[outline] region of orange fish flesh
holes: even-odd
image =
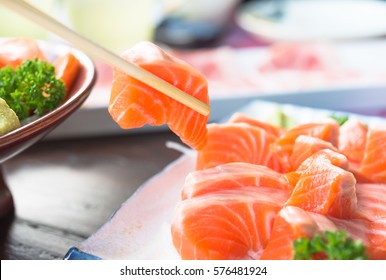
[[[349,217],[355,209],[357,200],[355,189],[356,180],[352,173],[341,167],[347,167],[348,162],[346,157],[329,149],[325,149],[317,152],[302,163],[302,165],[295,171],[299,174],[299,178],[286,205],[299,207],[307,211],[342,218]]]
[[[207,126],[208,130],[206,146],[198,152],[197,157],[196,168],[197,170],[214,167],[218,165],[233,162],[243,162],[261,165],[264,165],[276,171],[280,171],[281,167],[278,159],[270,150],[270,145],[277,139],[275,136],[261,128],[244,123],[230,123],[216,124],[212,123]]]
[[[209,117],[201,114],[143,83],[137,80],[118,69],[115,69],[108,110],[112,118],[117,122],[120,127],[125,129],[142,127],[146,124],[157,126],[167,124],[171,130],[179,136],[184,143],[193,148],[198,150],[203,148],[205,144],[207,131],[206,125]],[[122,54],[123,58],[154,74],[160,78],[209,105],[208,86],[206,78],[194,68],[186,63],[170,55],[154,44],[149,42],[141,42]]]
[[[343,154],[351,161],[356,163],[360,163],[364,156],[365,149],[367,137],[368,127],[364,123],[359,120],[355,118],[350,118],[340,127],[339,138],[339,152]]]
[[[382,219],[375,221],[370,221],[362,219],[340,219],[306,211],[300,208],[291,206],[286,206],[278,214],[275,220],[269,242],[262,253],[260,259],[265,260],[274,260],[278,259],[285,260],[290,260],[294,258],[293,241],[303,237],[311,238],[316,234],[321,234],[325,231],[346,231],[349,237],[353,239],[362,241],[366,248],[366,253],[370,259],[386,259],[386,243],[385,239],[386,231],[386,220]]]
[[[233,114],[229,120],[229,122],[234,123],[245,123],[249,124],[253,126],[259,127],[272,134],[277,137],[281,136],[284,132],[285,130],[282,128],[273,125],[267,122],[265,122],[255,119],[257,118],[250,117],[245,114],[237,112]]]
[[[258,187],[245,187],[237,190],[231,189],[209,193],[204,195],[184,200],[178,203],[171,229],[173,244],[183,259],[257,259],[268,241],[276,214],[282,207],[288,196],[287,192],[279,189]]]
[[[42,60],[47,60],[36,40],[25,38],[12,38],[14,39],[9,39],[0,44],[0,68],[6,66],[10,66],[13,68],[15,68],[23,63],[26,59],[34,59],[36,58]]]
[[[282,135],[271,145],[271,149],[277,156],[280,160],[284,172],[288,172],[291,171],[290,159],[296,139],[301,135],[303,135],[315,137],[331,143],[334,147],[338,147],[339,130],[339,126],[337,122],[333,119],[329,119],[324,122],[300,124],[288,130]]]
[[[319,234],[326,230],[331,231],[336,230],[336,226],[324,215],[309,212],[294,206],[285,206],[278,214],[275,219],[270,239],[261,256],[260,259],[265,260],[294,260],[293,241],[303,237],[312,238],[315,234]]]
[[[288,183],[284,178],[282,174],[262,165],[258,165],[242,162],[236,162],[219,165],[215,167],[196,171],[189,173],[186,178],[185,183],[182,189],[182,199],[186,199],[207,194],[208,193],[231,189],[240,189],[246,186],[264,187],[275,188],[286,190],[290,189]]]
[[[291,168],[290,171],[296,170],[303,162],[305,160],[317,152],[324,149],[329,149],[333,151],[338,151],[331,143],[315,137],[303,135],[301,135],[296,138],[291,155],[290,156],[289,160]]]
[[[368,133],[366,143],[365,149],[364,156],[359,168],[359,172],[376,183],[386,183],[386,128],[377,127],[379,128],[371,128]]]

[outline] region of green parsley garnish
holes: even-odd
[[[64,100],[65,94],[65,87],[63,82],[56,78],[54,66],[47,62],[36,59],[34,60],[27,60],[21,65],[15,69],[9,66],[0,69],[0,97],[5,100],[9,107],[13,109],[21,121],[32,115],[42,116],[46,113],[51,111],[57,107]]]
[[[339,126],[341,126],[350,118],[346,115],[338,115],[334,114],[329,117],[333,119],[334,119],[338,122]]]
[[[345,231],[333,231],[335,232],[326,231],[321,235],[317,234],[312,238],[301,238],[293,242],[294,259],[299,260],[325,259],[328,260],[364,260],[368,258],[365,253],[365,247],[361,241],[355,241],[349,237]]]

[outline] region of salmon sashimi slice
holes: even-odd
[[[283,190],[271,188],[255,188],[251,187],[237,190],[229,190],[212,193],[181,201],[177,205],[175,215],[171,228],[172,239],[175,247],[182,259],[257,259],[268,241],[276,214],[280,211],[287,197],[287,193]]]
[[[289,188],[288,182],[284,179],[282,174],[271,169],[265,166],[241,162],[234,163],[229,163],[210,168],[189,173],[186,178],[185,183],[182,189],[182,199],[185,199],[225,190],[232,189],[241,189],[245,187],[261,187],[276,188],[286,190],[290,189]]]
[[[53,64],[55,68],[55,73],[57,78],[62,80],[64,83],[66,89],[66,93],[68,93],[76,79],[77,76],[81,68],[81,64],[77,57],[76,57],[73,53],[69,52],[57,57],[54,61]]]
[[[13,38],[15,39],[10,39],[3,42],[0,46],[0,68],[6,66],[10,66],[13,68],[15,68],[23,63],[26,59],[35,59],[35,58],[46,61],[47,60],[41,49],[36,41],[36,40],[25,38]]]
[[[261,121],[239,112],[233,114],[229,120],[229,122],[238,123],[245,123],[249,124],[253,126],[259,127],[272,134],[277,137],[281,136],[284,132],[285,131],[284,129],[270,124],[271,123]]]
[[[298,180],[286,205],[291,206],[296,206],[308,211],[340,218],[345,218],[350,216],[355,209],[357,200],[355,187],[356,181],[352,173],[341,167],[348,167],[348,161],[346,157],[329,149],[325,149],[316,153],[303,162],[301,166],[294,172],[298,174]]]
[[[305,135],[315,137],[331,143],[334,147],[338,147],[339,135],[339,126],[337,122],[333,119],[329,119],[324,122],[300,124],[288,130],[282,135],[271,145],[271,149],[280,159],[284,173],[291,171],[290,159],[296,139],[301,135]]]
[[[293,241],[303,237],[312,238],[315,234],[319,234],[325,231],[333,231],[337,229],[334,223],[324,215],[309,212],[297,207],[291,206],[285,206],[278,214],[275,219],[270,239],[260,258],[263,260],[294,260]]]
[[[369,255],[371,259],[385,260],[386,258],[386,219],[380,219],[378,220],[373,222],[369,222],[369,226],[365,229],[367,229],[367,234],[369,242],[367,252]]]
[[[339,140],[339,151],[347,157],[351,161],[357,163],[361,162],[364,156],[365,149],[368,129],[368,126],[359,120],[354,118],[350,118],[340,127]]]
[[[359,218],[366,219],[371,221],[375,221],[381,219],[386,219],[386,184],[357,184],[356,187],[357,204],[357,208],[353,214],[352,218]]]
[[[306,159],[302,163],[297,169],[296,171],[292,171],[284,174],[284,179],[288,182],[290,186],[290,190],[294,189],[304,171],[308,169],[308,164],[316,160],[321,160],[327,163],[330,163],[345,170],[350,170],[350,164],[347,158],[343,155],[337,152],[335,148],[332,150],[327,148],[316,152]]]
[[[362,219],[340,219],[306,211],[300,208],[291,206],[286,206],[278,214],[274,222],[270,239],[266,247],[262,253],[260,259],[269,260],[275,259],[288,260],[294,259],[293,245],[293,241],[303,237],[311,238],[316,234],[321,234],[326,231],[345,230],[349,237],[355,240],[360,240],[366,248],[366,252],[370,259],[386,259],[386,220],[382,219],[377,221],[370,221]]]
[[[386,128],[382,127],[375,128],[371,128],[368,133],[366,143],[365,151],[364,156],[359,168],[359,172],[376,183],[386,183]]]
[[[204,147],[207,134],[207,130],[206,126],[209,116],[205,116],[171,98],[130,76],[118,69],[115,68],[108,110],[113,119],[118,123],[120,127],[126,129],[142,127],[146,124],[156,126],[167,124],[171,130],[179,136],[184,143],[193,148],[198,150]],[[154,74],[160,78],[209,105],[208,86],[206,78],[194,68],[186,63],[170,55],[154,44],[149,42],[141,42],[122,54],[123,58]]]
[[[296,138],[290,158],[291,171],[296,170],[303,162],[305,160],[312,155],[317,152],[324,149],[329,149],[334,151],[338,151],[331,143],[315,137],[303,135]]]
[[[196,169],[199,170],[214,167],[218,165],[233,162],[243,162],[267,166],[268,167],[276,171],[281,171],[280,163],[277,157],[271,152],[269,147],[277,138],[263,129],[244,123],[230,123],[216,124],[212,123],[207,126],[208,130],[206,146],[198,152],[197,156]]]
[[[349,236],[355,240],[361,240],[366,248],[366,253],[369,257],[369,259],[378,260],[386,260],[386,219],[379,219],[375,221],[370,221],[363,219],[340,219],[330,218],[332,220],[339,230],[343,230],[347,232]]]
[[[372,179],[368,176],[364,174],[360,171],[360,163],[355,163],[357,162],[350,161],[349,163],[349,167],[348,172],[349,170],[353,174],[357,181],[357,183],[365,184],[370,183],[374,183]]]
[[[368,131],[369,127],[359,120],[355,118],[350,118],[340,127],[339,142],[339,152],[346,156],[350,162],[350,166],[349,171],[353,173],[358,183],[373,183],[373,180],[367,175],[363,174],[360,170],[360,165],[364,157]]]

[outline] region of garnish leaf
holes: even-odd
[[[330,260],[364,260],[368,258],[365,252],[365,247],[361,241],[357,240],[356,241],[350,238],[345,231],[327,231],[322,234],[317,234],[311,238],[299,238],[293,242],[294,259],[299,260],[325,259]]]
[[[34,60],[26,60],[20,66],[15,69],[9,66],[0,69],[0,97],[5,100],[9,107],[13,109],[19,118],[19,120],[23,120],[32,115],[42,116],[46,113],[51,111],[57,107],[64,99],[65,95],[65,87],[63,82],[56,78],[54,66],[47,62],[36,59]]]
[[[345,115],[338,115],[334,114],[329,117],[333,119],[334,119],[338,122],[339,126],[342,126],[349,118],[349,116]]]

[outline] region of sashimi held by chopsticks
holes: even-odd
[[[108,110],[114,120],[123,128],[127,129],[141,127],[147,124],[154,126],[166,124],[180,137],[182,141],[191,147],[198,150],[202,149],[206,141],[208,116],[203,115],[175,100],[163,94],[157,90],[138,80],[119,69],[115,69],[111,92],[110,103]],[[126,60],[150,72],[206,104],[209,104],[208,87],[206,78],[194,68],[183,61],[171,56],[156,45],[150,42],[141,42],[123,53],[122,57]]]

